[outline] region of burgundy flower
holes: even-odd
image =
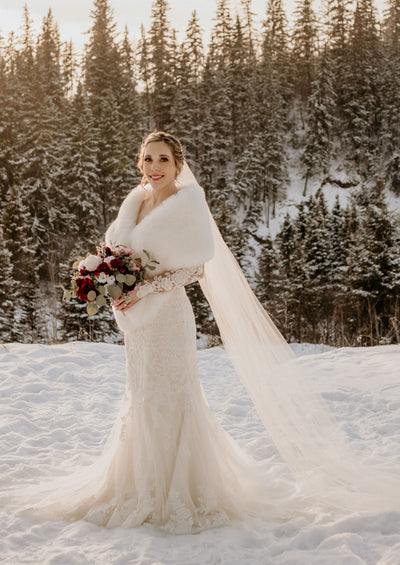
[[[110,263],[111,268],[121,270],[124,266],[122,260],[118,257],[111,260]]]
[[[76,295],[81,301],[86,302],[87,300],[87,295],[90,290],[95,290],[95,286],[91,278],[90,277],[87,277],[83,278],[78,278],[76,279],[76,283],[78,287],[76,291]]]
[[[108,275],[112,273],[109,263],[105,262],[101,262],[103,263],[100,263],[96,270],[94,271],[94,275],[97,276],[102,272],[103,272]]]

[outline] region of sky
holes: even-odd
[[[87,37],[86,33],[90,26],[90,14],[93,4],[92,0],[28,0],[27,4],[33,20],[34,31],[38,32],[42,20],[50,7],[58,24],[62,41],[72,40],[77,52],[81,52]],[[185,31],[192,12],[195,8],[203,31],[203,43],[207,45],[214,22],[217,0],[169,0],[169,21],[178,33],[178,40],[182,41],[185,36]],[[149,28],[153,0],[110,0],[113,10],[118,31],[122,31],[127,24],[131,39],[136,42],[139,36],[141,24]],[[20,34],[24,4],[26,0],[0,0],[0,35],[6,37],[11,30]],[[261,22],[265,17],[267,0],[253,0],[254,23],[257,29],[261,29]],[[297,0],[284,0],[285,9],[290,23],[293,18],[293,10]],[[230,0],[231,13],[240,12],[240,0]],[[381,15],[385,0],[376,0],[377,12]],[[314,0],[314,8],[317,13],[321,10],[321,0]]]

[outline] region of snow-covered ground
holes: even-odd
[[[10,515],[0,508],[0,562],[16,565],[21,563],[80,565],[142,564],[275,565],[400,565],[400,511],[360,517],[355,514],[335,520],[321,515],[313,523],[298,517],[286,523],[256,522],[209,530],[192,536],[165,536],[148,524],[135,529],[104,529],[83,521],[70,524],[59,522],[35,522]],[[44,475],[65,474],[77,465],[88,464],[99,453],[115,417],[123,390],[125,374],[124,347],[120,345],[74,342],[60,345],[27,345],[14,343],[0,346],[0,492],[9,486],[39,480]],[[319,367],[320,390],[353,438],[361,436],[367,450],[378,452],[400,463],[400,346],[385,346],[366,348],[335,348],[294,344],[293,347],[304,363]],[[259,420],[245,391],[236,377],[222,347],[197,351],[201,380],[210,405],[225,428],[258,459],[271,457],[271,467],[275,460],[268,435]]]

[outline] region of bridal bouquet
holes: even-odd
[[[154,270],[155,266],[151,263],[159,263],[154,259],[152,259],[147,251],[143,250],[149,261],[143,266],[141,257],[134,257],[135,253],[133,249],[122,245],[112,246],[102,242],[96,249],[96,254],[90,254],[83,258],[78,258],[72,265],[73,271],[70,289],[64,289],[63,301],[69,302],[74,298],[80,303],[86,303],[87,314],[92,317],[106,304],[135,288],[136,284],[144,281],[147,269]]]

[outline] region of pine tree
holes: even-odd
[[[232,156],[235,159],[241,155],[249,139],[249,109],[251,114],[249,99],[249,91],[247,81],[243,81],[243,76],[246,76],[247,66],[244,38],[239,17],[237,16],[232,36],[231,64],[229,70],[229,76],[231,92],[235,92],[231,105],[231,115],[232,137],[233,151]]]
[[[17,283],[13,280],[12,273],[12,257],[11,253],[7,248],[5,243],[2,224],[0,222],[0,244],[2,251],[2,266],[0,280],[0,342],[8,342],[14,340],[14,312],[16,307],[15,302],[12,297],[14,287],[15,289]]]
[[[99,109],[100,119],[97,123],[98,138],[97,143],[98,148],[99,180],[97,184],[102,223],[101,221],[100,229],[103,233],[116,214],[122,201],[128,190],[128,187],[123,174],[124,170],[122,166],[124,162],[123,158],[124,152],[122,133],[119,123],[119,110],[117,98],[114,95],[110,94],[103,98]]]
[[[100,228],[103,210],[99,207],[98,196],[98,188],[100,168],[98,161],[98,151],[99,133],[96,126],[90,103],[81,83],[80,82],[70,108],[68,132],[68,144],[64,162],[65,177],[64,182],[68,189],[66,196],[68,208],[71,214],[66,241],[68,245],[68,252],[76,242],[86,243],[87,246],[96,244],[100,235]]]
[[[72,41],[69,41],[64,44],[62,48],[61,59],[61,86],[65,96],[68,98],[72,96],[75,92],[75,87],[78,81],[77,73],[78,67]]]
[[[282,111],[281,118],[286,129],[289,128],[289,109],[293,94],[293,72],[290,55],[289,46],[289,38],[287,17],[283,7],[282,0],[268,0],[266,18],[263,22],[263,33],[262,56],[264,61],[269,60],[270,81],[276,85],[276,88],[280,95],[282,104]]]
[[[177,75],[177,89],[173,106],[173,115],[174,131],[181,141],[185,149],[188,160],[193,160],[196,166],[200,157],[200,152],[202,133],[200,84],[204,61],[204,56],[202,42],[199,25],[196,12],[194,10],[187,27],[186,38],[180,47],[179,60]]]
[[[9,254],[12,267],[10,275],[13,281],[14,321],[11,332],[12,341],[27,342],[35,341],[39,338],[38,331],[40,327],[40,319],[39,298],[40,294],[37,257],[37,247],[29,234],[28,227],[30,219],[30,214],[23,201],[18,187],[13,185],[8,193],[3,215],[3,240],[5,248]]]
[[[201,181],[205,178],[208,201],[217,223],[221,231],[228,239],[228,246],[233,205],[231,188],[233,175],[230,165],[230,157],[233,151],[231,92],[229,77],[229,70],[231,62],[232,28],[231,17],[226,0],[219,0],[217,6],[216,21],[212,33],[204,69],[201,95],[203,100],[202,109],[203,127],[203,142],[200,149],[201,153],[200,166],[202,170]]]
[[[258,137],[257,144],[261,141],[261,153],[263,157],[264,165],[264,170],[259,182],[254,187],[255,198],[261,202],[265,209],[264,219],[268,227],[270,218],[275,216],[276,210],[276,204],[285,196],[287,187],[288,179],[287,160],[285,148],[285,134],[281,118],[282,114],[282,98],[275,82],[269,82],[266,77],[264,84],[263,103],[263,112],[260,116],[260,122],[262,126]]]
[[[295,72],[294,81],[295,92],[299,95],[301,101],[300,108],[301,116],[303,116],[302,110],[306,103],[311,93],[311,86],[315,76],[315,68],[317,52],[317,23],[315,14],[312,8],[312,4],[311,0],[297,0],[294,12],[295,19],[291,38],[293,46],[292,52],[292,56],[294,63],[293,67]]]
[[[384,175],[387,181],[387,185],[396,195],[400,195],[400,153],[399,149],[400,145],[400,0],[388,0],[383,26],[383,37],[385,75],[384,80],[385,95],[381,100],[383,111],[384,130],[385,134],[382,138],[382,150],[383,156],[386,161],[385,173]]]
[[[383,30],[384,41],[386,45],[391,51],[394,54],[400,54],[400,4],[399,0],[387,0],[386,4],[386,8],[384,13]]]
[[[154,128],[154,121],[152,117],[151,85],[150,56],[150,51],[149,40],[146,36],[145,29],[142,23],[140,30],[140,37],[137,48],[138,68],[139,79],[143,86],[143,94],[141,100],[141,121],[143,129],[142,134]]]
[[[4,53],[1,59],[0,80],[0,122],[2,126],[0,130],[0,189],[1,201],[5,202],[8,191],[14,183],[18,183],[23,169],[24,163],[19,142],[20,136],[33,112],[34,102],[33,86],[35,82],[35,71],[33,42],[31,29],[32,24],[28,10],[26,6],[24,8],[23,35],[20,41],[21,47],[17,50],[17,39],[12,31],[9,36],[7,44],[4,48]]]
[[[19,135],[19,151],[23,159],[23,166],[20,171],[21,177],[20,185],[29,205],[31,217],[35,219],[31,224],[31,235],[34,241],[38,242],[40,269],[42,276],[48,275],[55,267],[60,252],[58,245],[63,240],[57,239],[57,235],[62,236],[62,231],[67,229],[69,215],[67,210],[61,182],[63,170],[62,164],[65,149],[64,138],[64,129],[60,122],[63,118],[51,98],[46,98],[33,114],[29,110],[26,116],[26,130]]]
[[[285,195],[288,181],[287,162],[284,145],[285,139],[285,130],[288,126],[288,117],[289,85],[289,65],[287,41],[286,18],[280,0],[269,0],[267,18],[263,23],[264,31],[258,81],[258,93],[260,98],[259,129],[262,140],[265,163],[264,175],[261,182],[256,188],[257,194],[256,198],[262,203],[265,209],[265,221],[269,226],[269,219],[275,216],[277,202]]]
[[[208,199],[212,191],[212,186],[215,181],[216,171],[218,167],[218,157],[214,149],[215,135],[213,127],[213,109],[209,101],[209,95],[214,85],[214,74],[211,68],[211,62],[209,57],[206,58],[200,88],[200,102],[199,106],[202,132],[199,142],[198,165],[199,163],[199,181],[205,190]]]
[[[63,82],[61,62],[61,50],[60,37],[58,27],[54,20],[51,9],[49,9],[47,14],[44,18],[42,24],[42,28],[38,39],[35,53],[37,94],[38,100],[49,98],[61,111],[64,107],[63,92]]]
[[[136,160],[137,148],[140,143],[143,132],[141,121],[141,105],[139,93],[137,91],[136,68],[136,62],[134,56],[134,50],[129,38],[127,28],[125,28],[122,43],[120,47],[121,83],[118,96],[119,104],[119,118],[120,122],[119,127],[121,131],[121,153],[119,190],[125,192],[140,182],[141,175],[136,166]]]
[[[303,294],[305,301],[304,317],[309,327],[311,341],[317,341],[325,321],[331,318],[333,307],[333,299],[330,282],[330,274],[331,270],[328,252],[329,248],[329,236],[327,216],[327,207],[323,194],[320,189],[314,197],[310,197],[307,201],[308,210],[305,236],[303,242],[304,271]],[[329,335],[326,326],[323,331],[325,341]]]
[[[362,210],[360,223],[349,251],[350,259],[349,282],[354,294],[362,296],[384,296],[387,288],[391,286],[392,271],[390,261],[390,252],[395,243],[394,227],[391,222],[381,184],[375,180],[363,185],[363,190],[354,195],[355,201]]]
[[[261,135],[264,155],[264,171],[260,183],[256,185],[256,189],[257,199],[264,204],[264,217],[265,223],[269,226],[270,219],[276,217],[276,204],[285,197],[289,180],[287,159],[285,151],[285,136],[282,128],[282,124],[279,119],[281,104],[281,99],[272,84],[268,105],[269,117],[268,126]]]
[[[247,213],[252,203],[256,201],[258,196],[257,187],[262,184],[265,171],[265,160],[263,140],[261,135],[257,133],[244,149],[242,153],[237,159],[235,172],[234,185],[235,199],[238,205],[242,205],[245,213]]]
[[[355,233],[349,249],[348,262],[348,277],[347,281],[352,297],[358,320],[361,343],[372,344],[376,339],[380,340],[392,329],[387,321],[390,316],[390,309],[388,313],[387,296],[397,286],[393,283],[398,277],[398,254],[395,250],[396,236],[394,226],[390,218],[382,188],[383,184],[373,179],[370,183],[366,183],[359,192],[354,194],[353,198],[358,206],[362,211],[358,228]]]
[[[271,308],[275,309],[276,294],[280,284],[278,266],[278,259],[274,244],[270,236],[267,236],[262,246],[255,278],[257,286],[256,287],[258,299],[269,312],[271,315]]]
[[[83,68],[85,81],[85,88],[89,95],[91,101],[93,113],[95,117],[101,116],[105,98],[118,96],[121,83],[121,75],[120,54],[118,45],[116,41],[116,25],[113,18],[113,14],[109,0],[94,0],[94,7],[91,13],[92,23],[89,34],[89,42],[85,47]]]
[[[374,6],[371,0],[358,0],[355,11],[351,35],[351,78],[349,79],[350,97],[345,107],[345,112],[348,129],[349,143],[353,150],[355,163],[362,172],[370,173],[373,169],[375,154],[382,127],[381,100],[383,93],[377,65],[382,56],[378,35],[378,26]]]
[[[18,171],[17,162],[18,156],[16,152],[16,125],[18,120],[17,101],[12,92],[13,72],[11,69],[13,65],[13,60],[4,48],[1,53],[0,58],[0,163],[0,202],[4,202],[10,186],[15,182],[15,177]]]
[[[278,252],[278,262],[279,270],[278,277],[280,282],[280,286],[278,294],[277,317],[280,320],[283,327],[283,332],[287,340],[291,341],[298,338],[296,331],[296,311],[298,307],[297,296],[295,290],[296,257],[300,249],[297,230],[288,212],[285,215],[281,228],[276,237],[275,241]]]
[[[347,272],[347,265],[346,261],[347,257],[348,241],[346,232],[345,213],[341,207],[338,195],[336,195],[335,202],[330,215],[327,220],[328,236],[328,260],[330,267],[330,282],[335,288],[335,294],[337,295],[345,290],[344,282]]]
[[[352,4],[351,0],[327,0],[326,7],[325,21],[326,27],[326,38],[331,64],[331,70],[335,87],[335,96],[337,103],[337,118],[335,134],[343,136],[343,131],[347,126],[347,122],[345,118],[345,109],[352,96],[349,86],[351,79],[351,54],[350,33],[352,18]]]
[[[212,31],[207,58],[209,75],[204,78],[209,80],[208,89],[207,103],[212,109],[212,128],[214,137],[213,150],[218,167],[215,178],[216,183],[228,184],[231,176],[228,170],[228,165],[233,149],[232,122],[232,110],[231,103],[233,94],[229,77],[229,71],[231,67],[232,32],[232,20],[226,0],[218,0],[215,26]]]
[[[175,90],[174,82],[176,78],[174,72],[171,72],[171,64],[174,59],[173,36],[171,32],[167,14],[169,8],[167,0],[154,0],[151,15],[151,25],[149,33],[148,45],[149,51],[149,70],[151,89],[152,115],[157,129],[168,131],[171,127],[172,123],[172,116],[171,109],[173,97]]]
[[[333,83],[333,77],[330,66],[330,58],[325,48],[320,59],[316,77],[312,84],[312,93],[308,102],[308,115],[307,126],[305,134],[305,146],[304,151],[301,157],[301,162],[304,168],[305,183],[303,194],[305,197],[307,190],[308,178],[321,171],[326,174],[329,168],[330,161],[334,137],[336,104],[335,91]]]
[[[259,99],[258,95],[259,83],[259,63],[258,59],[259,43],[259,38],[254,28],[253,16],[255,15],[251,10],[251,4],[252,0],[241,0],[242,10],[243,13],[240,22],[242,58],[242,77],[246,77],[246,81],[242,78],[238,79],[241,88],[245,91],[241,118],[242,124],[237,127],[241,127],[242,151],[245,150],[247,145],[252,142],[253,137],[260,131],[259,118]],[[238,31],[238,22],[235,27]]]

